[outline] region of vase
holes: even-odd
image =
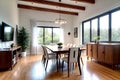
[[[26,57],[27,56],[27,52],[22,52],[22,57]]]
[[[58,48],[62,48],[62,45],[58,45]]]
[[[95,40],[95,43],[98,44],[99,44],[99,40]]]

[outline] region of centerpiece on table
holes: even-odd
[[[58,44],[57,42],[58,48],[62,48],[63,43],[59,42]]]

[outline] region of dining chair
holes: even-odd
[[[77,63],[78,63],[79,69],[80,69],[80,73],[81,75],[80,63],[79,65],[78,60],[79,58],[77,57],[81,57],[81,55],[80,48],[76,47],[72,47],[74,48],[69,48],[69,50],[68,57],[63,57],[62,60],[62,72],[63,70],[64,62],[65,62],[69,63],[67,64],[68,72],[68,78],[69,76],[69,71],[71,63],[74,63],[72,64]]]
[[[71,43],[67,43],[66,47],[71,48],[71,47],[75,47],[75,45]],[[64,54],[64,57],[67,57],[68,55],[69,54]]]
[[[73,44],[72,47],[76,47],[76,44]]]
[[[70,43],[68,43],[67,42],[66,47],[69,47],[70,45]]]
[[[72,42],[69,46],[69,47],[73,47],[73,46]]]
[[[49,60],[53,59],[56,60],[56,54],[52,52],[52,50],[48,48],[47,47],[42,45],[44,55],[43,53],[43,55],[42,59],[45,66],[45,71],[47,69],[48,61]]]
[[[80,48],[84,48],[84,50],[81,51],[81,54],[84,54],[84,51],[86,50],[85,46],[86,47],[85,45],[79,45]],[[82,57],[81,56],[81,61],[83,65],[84,65]]]

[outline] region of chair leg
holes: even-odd
[[[42,59],[43,64],[45,64],[45,58],[43,54]]]
[[[42,57],[42,61],[44,61],[44,54]]]
[[[59,66],[61,66],[60,63],[60,57],[58,60]]]
[[[81,58],[82,65],[84,65],[82,57]]]
[[[49,60],[47,60],[45,68],[45,71],[47,69],[48,61]]]
[[[68,62],[68,78],[69,76],[69,68],[70,64]]]
[[[83,74],[81,72],[80,63],[80,59],[78,57],[78,64],[80,75]]]
[[[46,58],[43,58],[43,63],[45,67]]]
[[[64,62],[64,61],[62,61],[62,70],[63,72]]]

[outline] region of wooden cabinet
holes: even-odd
[[[0,69],[5,68],[13,67],[12,66],[12,55],[10,51],[0,51]]]
[[[92,45],[88,44],[87,45],[87,54],[88,58],[91,57],[92,57]]]
[[[92,54],[94,59],[97,60],[98,56],[97,51],[98,53],[98,49],[97,46],[98,48],[97,44],[92,44]]]
[[[120,46],[118,45],[116,46],[114,46],[114,50],[113,53],[114,53],[113,57],[114,55],[113,59],[114,61],[113,62],[114,66],[116,64],[120,64]]]
[[[96,59],[100,62],[104,62],[105,53],[104,49],[105,51],[104,45],[98,45],[98,59]]]
[[[114,65],[119,64],[120,60],[119,62],[120,52],[119,45],[106,45],[105,48],[105,63],[109,64],[113,64]]]
[[[94,44],[96,43],[92,44],[94,43],[90,43],[88,44],[87,45],[87,56],[93,58],[97,61],[108,64],[113,66],[118,65],[120,64],[120,58],[119,60],[120,54],[120,44],[118,43],[104,43]],[[91,53],[93,56],[90,56]]]
[[[104,62],[108,64],[113,64],[113,56],[114,52],[113,54],[114,48],[113,50],[114,46],[110,45],[106,45],[105,48],[104,52],[105,56],[104,54],[105,59],[104,57],[105,61]]]
[[[0,69],[4,69],[11,68],[12,70],[12,68],[17,62],[21,56],[21,47],[19,46],[20,47],[16,47],[9,49],[0,49]]]
[[[97,44],[91,43],[93,44],[87,44],[87,57],[88,57],[92,58],[97,59],[98,55],[97,54]]]

